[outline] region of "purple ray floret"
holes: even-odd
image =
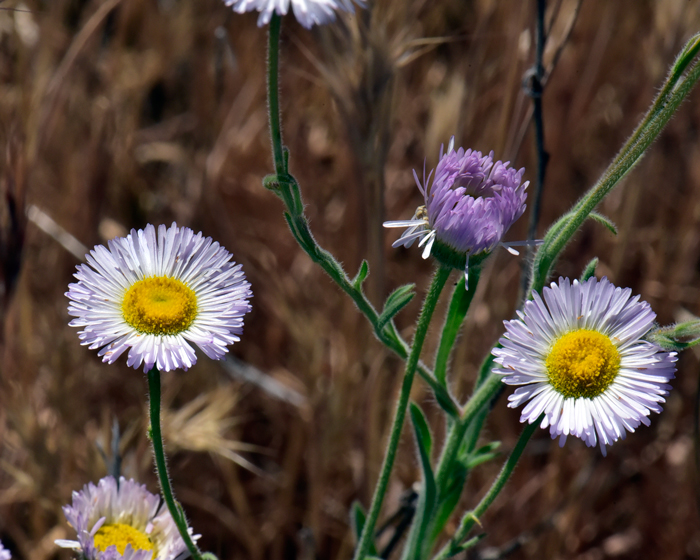
[[[476,150],[454,150],[451,143],[447,154],[442,155],[435,171],[435,177],[429,189],[423,189],[430,228],[434,230],[436,238],[456,250],[474,255],[484,252],[490,252],[497,246],[508,229],[524,213],[527,183],[521,184],[524,169],[516,170],[501,161],[493,162],[493,151],[486,157]]]
[[[414,177],[426,204],[417,210],[412,219],[384,222],[385,227],[399,227],[406,228],[401,237],[392,245],[410,247],[417,238],[420,247],[424,247],[422,257],[428,257],[436,240],[458,253],[467,255],[467,269],[470,256],[490,253],[500,244],[504,235],[511,226],[524,212],[528,182],[522,183],[524,168],[517,170],[510,167],[509,162],[493,161],[493,152],[485,156],[480,152],[461,148],[454,150],[454,136],[450,141],[446,154],[441,147],[440,159],[436,169],[426,179],[424,171],[422,183],[414,171]],[[517,242],[503,245],[534,245],[538,242]]]

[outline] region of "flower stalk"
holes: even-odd
[[[160,373],[157,367],[153,367],[147,374],[148,380],[150,412],[150,424],[149,435],[151,440],[156,470],[164,500],[181,536],[194,560],[204,560],[201,552],[190,536],[183,508],[175,499],[169,477],[160,424],[161,398],[161,386]],[[205,558],[211,558],[212,554],[208,554]]]
[[[354,556],[354,560],[363,560],[368,552],[374,536],[374,531],[386,491],[395,458],[399,440],[405,417],[414,376],[422,348],[433,313],[441,292],[450,273],[451,269],[443,266],[438,266],[422,308],[417,324],[413,344],[407,361],[399,399],[397,404],[384,459],[369,511]]]
[[[526,425],[507,461],[487,493],[475,508],[464,515],[457,530],[452,538],[432,560],[445,560],[466,549],[462,543],[475,524],[480,524],[479,518],[483,515],[502,490],[512,474],[528,442],[542,420],[544,415],[536,422]]]

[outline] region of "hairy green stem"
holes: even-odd
[[[267,74],[268,80],[267,85],[268,89],[269,121],[270,133],[275,170],[278,176],[283,176],[286,172],[284,160],[279,102],[279,86],[278,82],[279,68],[279,44],[281,25],[281,17],[275,12],[272,16],[269,26],[268,60],[267,58],[268,70]]]
[[[278,76],[280,25],[281,19],[277,14],[273,14],[269,30],[268,57],[268,113],[273,156],[276,174],[265,178],[264,184],[282,199],[287,209],[285,217],[293,235],[301,247],[313,261],[320,265],[336,284],[350,297],[372,325],[376,336],[382,343],[404,360],[408,357],[410,350],[409,346],[399,334],[392,320],[383,326],[379,325],[379,314],[363,292],[360,282],[352,282],[338,261],[317,243],[310,231],[307,220],[303,212],[304,207],[299,187],[295,179],[288,173],[287,155],[282,142]],[[430,386],[435,393],[437,401],[452,416],[458,415],[458,407],[445,388],[438,383],[429,369],[424,364],[418,363],[418,373]]]
[[[531,424],[526,425],[516,445],[498,476],[487,493],[478,504],[474,510],[467,512],[461,521],[458,529],[452,538],[432,560],[446,560],[463,550],[463,542],[475,523],[479,523],[479,517],[483,515],[501,491],[511,476],[529,440],[542,421],[542,415],[538,420]]]
[[[630,171],[661,132],[700,77],[700,62],[694,61],[700,49],[700,35],[696,35],[687,43],[674,64],[664,85],[644,118],[599,180],[565,217],[561,223],[557,223],[557,231],[550,231],[545,237],[545,242],[537,253],[533,266],[531,291],[541,291],[547,280],[552,267],[559,254],[594,209],[602,200]]]
[[[150,437],[152,445],[156,469],[164,500],[181,536],[194,560],[202,560],[202,553],[193,541],[189,532],[183,509],[175,499],[169,477],[160,424],[161,394],[161,383],[159,371],[155,365],[148,373],[148,379],[150,410]]]
[[[374,536],[375,526],[379,515],[390,477],[405,417],[414,375],[418,365],[419,358],[431,319],[440,294],[451,271],[448,267],[439,265],[436,271],[418,320],[414,339],[406,365],[402,386],[397,404],[383,463],[381,469],[370,508],[354,556],[354,560],[363,560],[367,554]]]

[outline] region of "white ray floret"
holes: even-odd
[[[335,12],[339,10],[354,14],[354,5],[352,0],[224,0],[225,4],[231,7],[238,13],[242,13],[250,11],[259,11],[258,26],[268,25],[274,12],[280,15],[286,15],[291,4],[294,15],[301,25],[308,29],[315,25],[325,24],[335,20]],[[361,7],[365,7],[365,0],[354,0]]]
[[[650,412],[660,412],[675,372],[676,353],[666,351],[643,339],[652,327],[656,316],[647,303],[632,295],[631,290],[616,287],[607,280],[592,278],[583,283],[562,278],[543,290],[543,298],[534,293],[534,299],[526,303],[518,319],[505,322],[506,332],[499,342],[503,347],[492,350],[499,367],[494,370],[506,384],[521,386],[508,398],[511,409],[525,404],[520,421],[533,423],[544,413],[541,428],[549,428],[552,438],[558,437],[562,446],[569,435],[581,438],[589,446],[599,445],[604,455],[608,446],[643,424],[648,425]]]
[[[160,497],[149,492],[145,486],[122,477],[118,480],[109,476],[100,480],[97,485],[89,483],[79,492],[73,492],[72,504],[62,507],[66,518],[77,533],[78,540],[57,540],[56,545],[78,551],[85,560],[177,560],[186,551],[186,547],[171,516]],[[192,530],[187,528],[193,540],[197,541],[200,535],[192,535]]]
[[[79,334],[82,344],[98,350],[104,362],[113,363],[122,354],[128,350],[127,365],[147,371],[155,366],[160,370],[189,369],[198,359],[190,343],[196,344],[210,359],[221,359],[228,350],[227,346],[239,340],[243,325],[243,316],[252,309],[248,301],[252,294],[241,267],[230,260],[232,255],[212,239],[185,227],[179,228],[174,222],[170,227],[149,225],[143,230],[133,230],[127,237],[110,240],[107,247],[98,245],[86,256],[88,264],[79,265],[75,276],[79,282],[71,284],[66,295],[71,301],[67,312],[75,317],[69,325],[82,328]]]

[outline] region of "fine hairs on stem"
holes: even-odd
[[[447,433],[434,473],[430,460],[433,444],[429,426],[416,405],[411,412],[421,457],[424,486],[406,543],[403,559],[421,560],[427,557],[458,501],[468,470],[481,462],[493,458],[493,443],[474,451],[487,416],[504,385],[499,374],[491,371],[495,366],[493,354],[484,360],[471,398],[463,405],[455,401],[448,388],[448,364],[457,335],[464,321],[479,279],[480,268],[470,269],[468,290],[460,280],[450,303],[436,355],[434,373],[420,363],[421,350],[437,303],[451,269],[439,264],[417,320],[413,343],[410,347],[400,336],[392,319],[412,296],[413,285],[399,287],[387,301],[384,311],[379,313],[363,293],[363,283],[369,271],[365,262],[356,277],[350,280],[339,262],[314,239],[306,218],[299,185],[288,169],[288,154],[282,142],[278,80],[280,17],[273,13],[269,31],[268,74],[268,108],[275,174],[265,178],[263,185],[281,198],[285,206],[285,218],[294,238],[313,261],[320,265],[344,292],[348,294],[373,326],[377,338],[407,362],[380,473],[368,512],[357,523],[357,544],[353,560],[363,560],[373,552],[375,530],[391,474],[409,402],[411,389],[416,370],[429,385],[445,414]],[[700,63],[693,61],[698,50],[692,40],[682,53],[652,109],[601,179],[575,207],[551,227],[524,280],[532,291],[540,292],[559,253],[585,220],[592,216],[607,225],[606,217],[593,215],[594,207],[628,172],[663,128],[700,75]],[[534,431],[539,428],[544,416],[530,418],[512,452],[491,487],[475,509],[464,515],[453,538],[437,554],[433,560],[444,560],[475,544],[480,537],[466,540],[471,530],[505,486]],[[538,165],[535,197],[529,231],[532,239],[537,225],[547,158],[545,150],[542,102],[545,0],[537,0],[537,48],[532,91]],[[504,354],[496,354],[498,364]]]
[[[193,559],[198,560],[203,560],[202,554],[189,533],[183,509],[175,499],[169,477],[160,424],[161,398],[161,383],[159,370],[154,366],[148,373],[148,378],[150,413],[150,437],[152,445],[156,469],[163,497],[170,513],[187,548]],[[204,558],[212,558],[212,554],[207,554]]]

